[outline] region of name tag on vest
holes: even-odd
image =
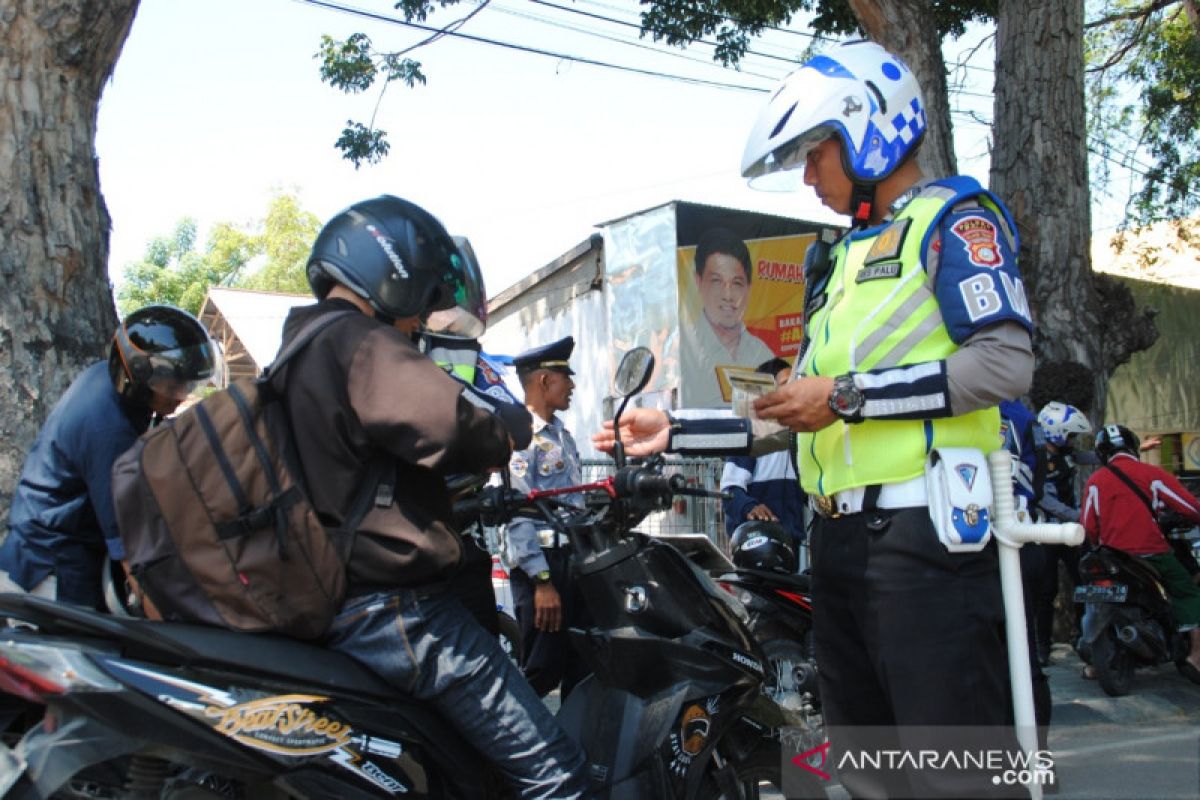
[[[855,278],[855,283],[861,283],[872,280],[899,277],[901,270],[901,264],[897,262],[877,264],[861,267]]]

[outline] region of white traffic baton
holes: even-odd
[[[1005,614],[1010,677],[1018,742],[1029,758],[1031,781],[1027,784],[1032,800],[1042,800],[1042,790],[1032,766],[1038,749],[1036,717],[1034,707],[1023,588],[1020,563],[1020,547],[1027,543],[1080,545],[1084,538],[1084,529],[1078,523],[1040,524],[1022,522],[1016,518],[1013,490],[1012,455],[1006,450],[998,450],[987,455],[993,490],[992,527],[999,546],[999,566]]]

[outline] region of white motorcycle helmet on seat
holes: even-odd
[[[843,168],[854,184],[853,213],[857,222],[868,219],[876,184],[894,172],[917,147],[927,128],[925,108],[917,81],[906,64],[874,42],[854,40],[813,58],[786,77],[762,110],[748,139],[740,170],[755,188],[794,188],[798,183],[808,152],[819,143],[836,135],[842,142]],[[776,174],[790,172],[790,182]]]
[[[1046,440],[1057,447],[1065,447],[1068,443],[1068,437],[1072,434],[1085,434],[1091,432],[1092,427],[1086,416],[1077,408],[1071,405],[1055,401],[1047,404],[1040,411],[1037,418]]]

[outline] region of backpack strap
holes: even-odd
[[[346,514],[341,527],[350,539],[342,546],[348,559],[356,530],[373,505],[386,505],[378,499],[381,486],[394,484],[394,478],[390,484],[385,480],[390,468],[394,470],[394,465],[384,458],[376,458],[370,462],[362,485]],[[258,381],[268,386],[272,386],[272,380],[291,358],[295,356],[321,332],[340,319],[360,312],[344,309],[323,314],[307,322],[293,338],[280,350],[275,359],[263,372]],[[307,494],[308,481],[297,454],[289,447],[289,456],[301,485]]]
[[[1152,501],[1150,498],[1130,477],[1110,463],[1103,466],[1117,476],[1145,504],[1151,515],[1157,524],[1157,514],[1154,509]]]
[[[260,380],[267,381],[282,368],[284,364],[294,356],[315,338],[317,334],[339,319],[359,312],[346,309],[321,315],[305,324],[293,339],[281,349],[272,363],[265,368]]]

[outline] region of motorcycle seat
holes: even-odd
[[[809,574],[786,574],[774,571],[750,569],[739,569],[736,574],[743,577],[750,577],[779,588],[807,594],[811,591]]]
[[[237,672],[294,682],[309,687],[393,697],[399,693],[381,678],[345,654],[302,641],[272,634],[246,634],[211,626],[162,622],[114,616],[89,609],[22,594],[1,594],[0,599],[0,617],[9,616],[34,624],[41,632],[56,636],[81,636],[114,644],[123,657],[157,663],[230,669]]]

